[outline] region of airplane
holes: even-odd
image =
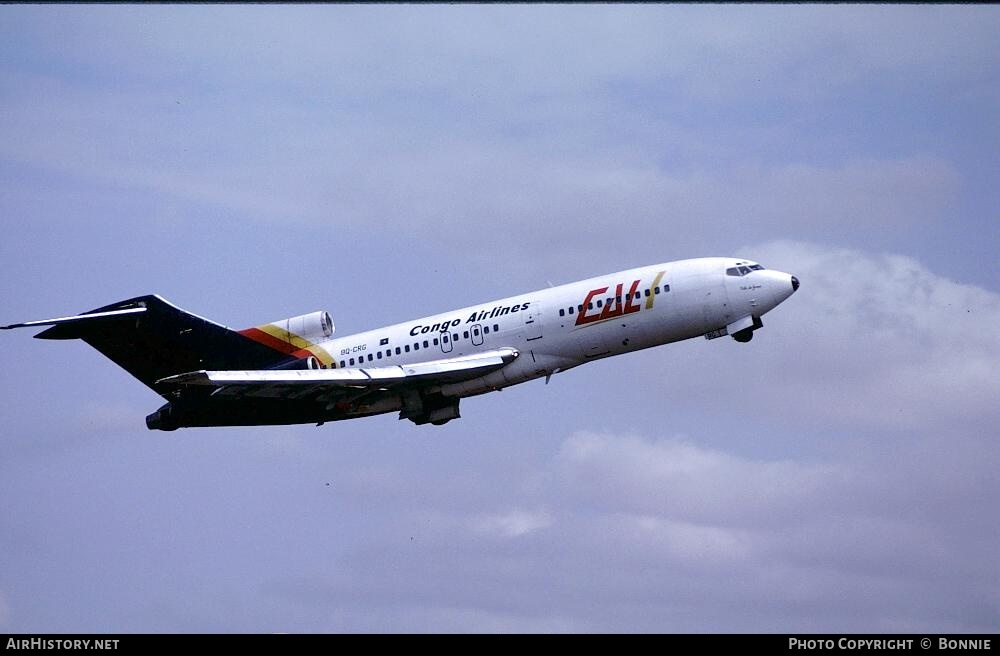
[[[728,335],[739,342],[749,342],[762,324],[761,317],[792,295],[800,286],[797,278],[745,259],[714,257],[683,260],[630,269],[413,320],[344,337],[333,337],[336,328],[329,312],[319,311],[236,331],[180,309],[157,295],[139,296],[72,316],[7,325],[0,329],[51,326],[34,337],[42,339],[82,339],[164,398],[167,403],[145,418],[148,429],[170,431],[183,427],[315,424],[394,412],[418,425],[441,425],[460,417],[459,400],[544,377],[547,384],[553,375],[592,361],[701,336],[711,340]]]

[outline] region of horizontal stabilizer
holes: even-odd
[[[85,313],[80,315],[19,323],[6,326],[0,326],[4,330],[16,328],[73,324],[79,325],[84,323],[105,322],[128,317],[146,312],[146,307],[136,307],[125,309],[102,312]],[[48,339],[69,339],[78,337],[78,335],[69,336],[69,332],[65,332],[66,336],[45,336],[45,331],[36,337]]]

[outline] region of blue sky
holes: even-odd
[[[996,476],[1000,348],[991,328],[1000,317],[994,258],[1000,239],[1000,61],[995,46],[1000,10],[976,6],[7,6],[0,8],[0,259],[0,323],[63,315],[149,292],[236,329],[326,308],[343,334],[615,270],[686,257],[737,254],[798,275],[803,289],[770,316],[752,344],[696,340],[592,364],[555,377],[462,402],[463,419],[440,428],[416,427],[391,415],[324,426],[146,431],[142,418],[160,404],[155,395],[84,344],[33,341],[28,332],[4,334],[0,459],[0,631],[996,631],[1000,626]]]

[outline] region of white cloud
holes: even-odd
[[[1000,345],[988,327],[1000,320],[1000,295],[975,286],[960,284],[937,275],[925,263],[900,255],[877,255],[792,242],[776,242],[746,249],[768,265],[795,273],[803,283],[798,293],[776,310],[768,324],[781,329],[761,352],[748,352],[753,370],[767,375],[767,390],[779,389],[787,410],[833,421],[909,429],[971,424],[983,428],[989,422],[1000,426],[1000,379],[994,374],[1000,365]]]
[[[897,440],[901,435],[956,429],[984,435],[1000,422],[1000,379],[993,374],[1000,366],[1000,346],[988,327],[1000,320],[1000,294],[976,286],[958,283],[933,273],[934,262],[920,262],[913,258],[780,240],[731,250],[731,254],[758,260],[765,266],[795,274],[802,282],[798,292],[763,318],[764,327],[750,344],[737,344],[731,340],[696,341],[655,349],[645,358],[637,388],[668,396],[675,411],[711,408],[755,420],[766,420],[769,425],[817,426],[839,430],[849,429],[858,436],[872,429],[892,429]],[[661,375],[667,366],[670,376]]]

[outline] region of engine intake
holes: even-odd
[[[331,337],[335,329],[333,321],[329,313],[325,311],[317,311],[309,314],[293,317],[277,323],[279,327],[284,328],[288,333],[313,342],[322,341]]]

